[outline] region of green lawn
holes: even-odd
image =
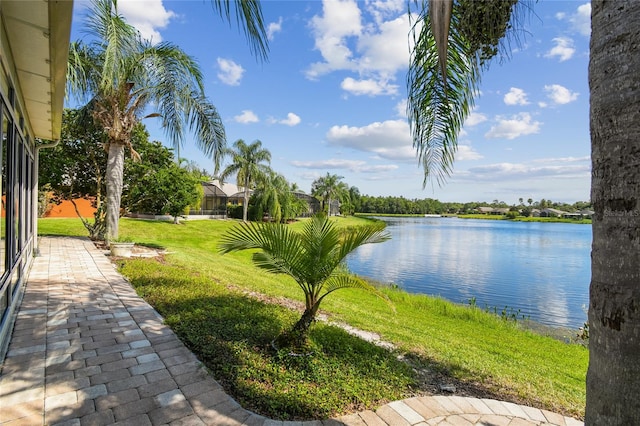
[[[209,368],[230,393],[246,407],[279,419],[301,419],[322,418],[377,406],[389,401],[436,389],[438,384],[452,382],[469,394],[487,396],[530,405],[578,417],[584,416],[585,386],[588,351],[580,345],[568,344],[521,329],[518,324],[504,321],[477,308],[452,304],[437,298],[409,294],[389,288],[383,290],[393,302],[394,309],[375,296],[355,290],[338,291],[323,302],[322,308],[332,321],[344,322],[361,329],[375,332],[399,348],[393,354],[347,334],[339,328],[318,322],[312,329],[314,355],[307,357],[294,357],[274,351],[269,343],[280,331],[291,326],[300,314],[275,303],[285,300],[301,301],[301,292],[290,278],[269,274],[252,266],[248,251],[220,256],[216,248],[220,235],[237,222],[231,221],[194,221],[181,225],[158,222],[122,219],[119,234],[131,237],[137,243],[166,248],[169,252],[163,262],[145,259],[118,261],[121,272],[128,277],[138,292],[162,314],[168,323]],[[39,221],[39,234],[44,235],[85,235],[80,220],[45,219]],[[359,226],[366,218],[337,219],[341,226]],[[412,364],[397,361],[400,354]],[[418,375],[413,368],[425,371]]]

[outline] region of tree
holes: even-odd
[[[309,328],[315,318],[321,303],[327,296],[340,289],[347,288],[360,288],[384,297],[375,288],[359,277],[350,273],[344,263],[347,255],[364,244],[382,242],[391,238],[380,225],[371,225],[343,231],[337,229],[327,216],[317,215],[306,222],[302,231],[298,233],[291,230],[287,225],[267,223],[243,223],[233,228],[222,236],[219,247],[221,254],[248,249],[259,249],[260,251],[253,254],[253,261],[255,265],[272,273],[290,275],[305,294],[305,310],[301,317],[292,328],[277,339],[278,345],[299,347],[304,345],[307,339]]]
[[[198,145],[207,156],[212,156],[217,166],[226,142],[223,125],[216,109],[205,97],[202,73],[195,61],[178,47],[169,43],[154,45],[141,39],[139,33],[118,14],[117,0],[93,0],[85,30],[94,38],[89,44],[79,41],[71,43],[67,75],[69,93],[82,100],[88,100],[86,107],[98,125],[102,126],[107,134],[108,159],[106,173],[106,199],[107,239],[116,239],[118,235],[118,223],[123,183],[123,168],[125,148],[131,148],[131,131],[149,107],[155,107],[155,111],[145,117],[160,117],[163,126],[175,147],[179,148],[187,128],[196,134]],[[266,45],[256,41],[264,32],[259,4],[252,0],[243,0],[236,10],[238,21],[245,20],[245,33],[258,44],[253,49],[266,55]],[[214,5],[220,13],[229,20],[230,14],[230,2],[215,1]]]
[[[236,174],[237,185],[243,187],[244,200],[243,205],[243,221],[247,222],[247,215],[249,200],[249,192],[262,177],[270,170],[268,166],[262,163],[270,163],[271,159],[271,155],[268,150],[262,148],[262,142],[257,140],[247,145],[242,139],[238,139],[234,144],[234,149],[226,149],[224,152],[232,157],[231,163],[223,170],[219,178],[222,183],[225,180],[232,174]]]
[[[527,201],[527,202],[529,205],[530,206],[532,205],[533,201],[533,199],[532,198],[528,198]]]
[[[157,141],[148,142],[148,134],[145,130],[144,137],[139,137],[134,140],[133,147],[140,156],[140,160],[126,159],[124,167],[124,179],[126,183],[123,189],[122,206],[124,211],[155,214],[171,214],[174,218],[174,223],[178,223],[178,217],[183,214],[188,206],[196,203],[201,196],[202,189],[199,170],[177,164],[172,151]]]
[[[592,2],[592,27],[589,68],[592,175],[591,199],[595,213],[593,220],[592,271],[589,312],[590,356],[587,378],[587,401],[585,423],[589,425],[640,425],[640,348],[640,279],[638,266],[640,262],[639,230],[640,226],[640,174],[638,168],[640,148],[640,122],[638,112],[640,101],[640,57],[637,52],[640,41],[640,3],[632,1],[609,2],[598,0]]]
[[[40,153],[39,169],[39,180],[43,187],[51,188],[54,201],[70,200],[75,208],[78,216],[87,230],[92,240],[103,240],[106,229],[105,218],[102,196],[105,192],[104,174],[107,163],[107,156],[105,151],[102,147],[106,136],[102,128],[96,126],[90,117],[78,110],[67,109],[63,112],[61,136],[59,144],[51,149],[45,150]],[[81,216],[74,200],[78,198],[93,198],[96,209],[93,223]]]
[[[313,181],[311,191],[312,195],[319,198],[323,204],[323,210],[326,210],[328,215],[332,216],[332,202],[335,200],[341,200],[348,191],[347,185],[341,181],[344,177],[327,173],[324,177],[320,177]]]
[[[640,3],[631,1],[616,1],[593,0],[592,5],[589,77],[590,89],[590,120],[592,147],[592,183],[591,196],[595,213],[593,221],[592,278],[590,290],[589,322],[590,334],[590,361],[587,376],[587,399],[585,423],[589,425],[623,425],[640,423],[640,352],[637,345],[640,340],[640,290],[637,266],[640,262],[638,243],[640,186],[637,161],[640,150],[640,124],[637,107],[640,102],[640,65],[637,47],[640,43],[640,34],[637,23],[640,19]],[[462,112],[447,110],[447,105],[438,110],[428,101],[435,98],[431,93],[448,86],[444,77],[433,89],[426,84],[433,72],[433,66],[425,70],[419,61],[413,61],[409,81],[410,86],[409,109],[413,123],[414,141],[428,177],[432,163],[445,169],[450,166],[460,120],[468,111],[468,104],[464,104]],[[444,63],[448,63],[446,52],[453,53],[454,64],[465,51],[465,45],[456,43],[448,50],[445,41],[456,36],[456,31],[449,37],[447,13],[453,8],[453,0],[430,0],[441,18],[432,31],[439,35],[439,42],[417,44],[414,58],[439,57]],[[433,141],[434,115],[445,125],[436,130],[447,129],[443,136]],[[446,67],[444,76],[456,75],[461,82],[470,74]],[[434,95],[442,104],[452,104],[455,110],[460,106],[442,96],[444,89]],[[451,92],[458,99],[467,92],[455,88]],[[479,4],[504,3],[499,0],[487,2],[470,2]],[[418,93],[421,88],[430,93],[421,98]],[[421,105],[420,99],[428,100]],[[539,206],[547,203],[542,199]]]
[[[135,193],[132,197],[137,199],[141,205],[148,205],[146,212],[156,214],[168,214],[174,217],[174,223],[178,223],[179,216],[183,214],[188,206],[196,202],[200,194],[198,190],[201,187],[200,182],[197,178],[175,163],[170,163],[169,165],[145,176],[133,190]]]
[[[306,202],[296,197],[293,193],[292,187],[284,176],[270,169],[258,182],[257,186],[252,198],[256,202],[258,209],[258,217],[261,218],[266,212],[272,221],[280,223],[285,223],[291,219],[295,219],[307,206]]]

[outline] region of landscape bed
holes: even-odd
[[[302,293],[290,278],[267,273],[252,266],[250,252],[219,255],[217,246],[221,235],[238,222],[221,220],[188,222],[182,225],[122,218],[119,232],[140,244],[166,249],[167,254],[157,259],[119,259],[116,264],[136,289],[165,319],[167,323],[210,369],[227,391],[245,407],[277,419],[320,419],[378,406],[387,402],[420,394],[442,392],[441,385],[455,385],[456,394],[495,398],[533,406],[580,418],[584,417],[586,373],[589,352],[581,345],[569,344],[523,329],[522,324],[504,320],[474,307],[453,304],[438,298],[409,294],[393,288],[381,288],[393,303],[393,308],[375,296],[354,289],[337,292],[323,302],[322,311],[331,322],[345,324],[374,333],[395,346],[393,350],[384,349],[350,335],[337,326],[319,322],[312,327],[313,355],[298,357],[273,350],[270,341],[298,319]],[[78,219],[44,219],[39,221],[39,235],[87,235]],[[358,226],[368,221],[360,218],[337,219],[340,226]]]

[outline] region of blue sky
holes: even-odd
[[[510,204],[529,198],[568,202],[589,200],[590,177],[589,98],[587,76],[591,5],[586,1],[545,1],[531,2],[533,13],[523,19],[519,46],[514,45],[511,59],[502,63],[493,62],[483,76],[475,109],[463,127],[453,174],[442,187],[435,184],[422,188],[423,174],[416,158],[406,118],[406,75],[409,58],[409,19],[406,13],[407,0],[336,0],[290,1],[268,0],[261,2],[270,40],[269,62],[260,63],[252,55],[243,33],[218,17],[207,0],[118,0],[120,12],[150,40],[172,42],[197,59],[206,77],[206,93],[223,118],[229,146],[239,138],[249,143],[259,138],[272,155],[271,167],[309,193],[313,179],[328,173],[340,175],[347,184],[358,187],[361,193],[376,196],[396,195],[411,198],[434,198],[444,201],[504,201]],[[82,27],[88,0],[76,0],[72,40],[84,37]],[[196,161],[211,172],[214,163],[197,151],[187,139],[180,156]],[[154,140],[167,141],[157,122],[144,120]]]

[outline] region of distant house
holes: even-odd
[[[231,183],[226,183],[222,184],[219,180],[213,180],[209,182],[202,182],[204,194],[200,209],[191,209],[189,215],[192,219],[203,218],[227,218],[227,206],[242,206],[244,203],[244,188]],[[305,200],[309,206],[308,211],[303,213],[302,216],[310,216],[320,211],[320,203],[316,198],[301,192],[292,192],[297,198]],[[250,189],[249,196],[254,192]]]
[[[540,217],[541,211],[538,209],[532,209],[531,212],[531,216],[534,217]]]
[[[203,192],[203,198],[200,209],[191,209],[188,216],[197,216],[211,218],[227,218],[227,205],[242,205],[244,200],[244,193],[242,188],[230,183],[222,183],[218,180],[213,180],[209,182],[202,182]]]
[[[584,219],[591,219],[594,213],[593,211],[589,210],[583,210],[581,211],[569,213],[565,213],[561,216],[564,218],[579,220]]]
[[[481,207],[476,207],[476,211],[481,214],[500,215],[506,215],[510,209],[506,208],[482,207]]]
[[[557,209],[550,208],[546,208],[540,211],[540,217],[563,217],[563,216],[568,213]]]
[[[321,206],[320,201],[316,198],[308,194],[294,190],[293,194],[299,199],[306,201],[308,205],[308,210],[300,215],[306,217],[312,216],[317,213],[321,211]]]
[[[505,215],[510,211],[509,208],[494,208],[491,212],[490,214],[495,215]]]

